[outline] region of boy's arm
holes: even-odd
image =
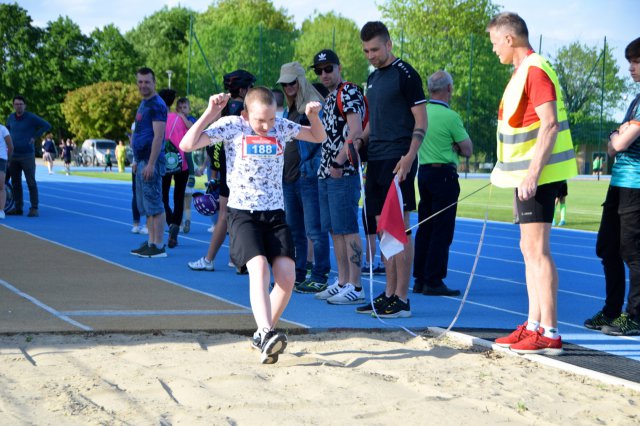
[[[609,153],[614,155],[618,152],[626,151],[632,143],[640,137],[640,124],[635,121],[621,125],[619,129],[611,134],[608,143]]]
[[[209,102],[207,108],[201,117],[190,127],[188,131],[182,139],[179,145],[181,150],[187,152],[191,152],[199,148],[209,145],[211,142],[208,136],[203,133],[209,124],[219,118],[222,111],[230,98],[230,94],[220,93],[209,98]]]
[[[319,113],[322,107],[322,105],[318,102],[309,102],[306,106],[305,113],[310,122],[310,126],[301,126],[300,130],[296,138],[302,140],[310,142],[319,143],[323,142],[327,136],[321,121],[319,117]]]

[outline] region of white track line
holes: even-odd
[[[61,320],[79,328],[85,331],[94,331],[91,327],[78,322],[70,318],[62,313],[40,301],[34,297],[18,289],[7,282],[1,279],[0,280],[0,285],[6,288],[15,294],[27,300]]]

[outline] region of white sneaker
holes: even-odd
[[[139,233],[142,234],[147,235],[148,233],[148,229],[146,225],[145,225],[141,227],[140,226],[140,230]]]
[[[230,260],[229,259],[228,266],[228,267],[235,268],[236,268],[235,264]]]
[[[215,229],[215,225],[210,226],[207,230],[208,232],[213,233],[214,229]]]
[[[330,304],[341,305],[356,304],[360,304],[365,301],[364,294],[364,290],[357,291],[354,285],[350,283],[346,283],[340,290],[337,294],[328,298],[327,301]]]
[[[202,257],[196,261],[192,262],[188,262],[188,265],[190,269],[197,271],[214,271],[214,265],[212,261],[208,261],[205,257]]]
[[[326,300],[333,296],[337,294],[341,291],[343,287],[339,286],[339,282],[337,277],[334,282],[334,283],[329,286],[324,290],[321,292],[315,294],[314,297],[317,299],[322,300]]]
[[[136,225],[134,225],[131,229],[131,233],[138,234],[140,233],[140,226]]]
[[[0,210],[0,219],[5,219],[6,216],[4,210]]]

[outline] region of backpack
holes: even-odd
[[[336,97],[338,109],[340,114],[345,121],[347,120],[346,114],[344,112],[344,108],[341,94],[343,89],[345,85],[349,84],[355,87],[362,96],[364,100],[365,113],[362,119],[362,128],[363,132],[369,121],[369,106],[367,98],[364,94],[359,86],[353,83],[345,81],[341,83],[338,87],[338,93]],[[366,162],[367,160],[367,148],[363,144],[358,151],[358,155],[361,161]],[[356,165],[356,162],[351,153],[349,159],[354,166]]]
[[[338,109],[342,117],[346,122],[346,114],[344,113],[344,109],[343,105],[342,96],[340,96],[345,85],[349,84],[355,87],[362,95],[364,100],[365,112],[364,117],[362,117],[362,130],[364,130],[369,121],[369,110],[368,99],[364,94],[359,86],[351,82],[345,81],[340,84],[337,89],[338,91],[337,101]]]

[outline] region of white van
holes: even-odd
[[[116,142],[108,139],[88,139],[83,142],[81,149],[81,152],[84,158],[84,163],[95,166],[105,166],[105,155],[108,148],[110,151],[112,164],[117,165],[116,155],[115,157]]]

